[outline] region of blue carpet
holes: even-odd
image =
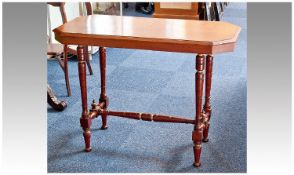
[[[223,20],[239,25],[243,28],[234,53],[215,55],[212,95],[213,114],[211,122],[210,139],[209,143],[203,143],[202,156],[201,155],[202,164],[201,168],[193,168],[193,144],[191,139],[192,125],[148,122],[113,117],[109,116],[109,130],[100,130],[101,122],[100,118],[93,120],[92,129],[92,153],[83,153],[84,143],[79,121],[81,112],[80,93],[76,58],[69,61],[69,71],[72,96],[67,97],[63,73],[56,60],[48,61],[48,81],[58,98],[65,100],[69,106],[62,112],[56,112],[48,106],[48,172],[246,172],[247,167],[246,160],[246,111],[247,45],[246,3],[230,3],[225,12]],[[193,119],[195,114],[194,103],[194,88],[195,54],[174,53],[125,49],[107,48],[107,93],[110,99],[110,109],[178,115]],[[95,54],[92,61],[94,76],[87,75],[88,95],[89,106],[93,98],[98,99],[100,91],[99,55]]]

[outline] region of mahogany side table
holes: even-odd
[[[91,149],[90,143],[91,133],[91,121],[99,116],[102,118],[102,129],[107,129],[107,116],[115,116],[146,121],[161,122],[183,123],[195,125],[192,134],[194,157],[194,166],[200,167],[201,144],[208,141],[208,134],[212,112],[210,98],[210,94],[212,78],[213,54],[233,51],[239,34],[241,29],[240,27],[226,22],[186,20],[176,19],[147,18],[100,15],[91,15],[78,17],[62,25],[54,30],[56,40],[63,44],[70,45],[78,45],[78,67],[81,93],[82,111],[80,122],[83,132],[85,143],[85,151],[90,153]],[[106,51],[105,47],[140,49],[162,51],[192,53],[196,53],[195,94],[195,108],[196,112],[195,116],[195,120],[174,116],[155,114],[130,112],[114,111],[107,109],[109,100],[106,94]],[[100,98],[97,104],[94,99],[90,110],[88,110],[87,98],[86,67],[86,62],[83,51],[85,46],[100,46],[99,50],[100,56],[101,91]],[[205,85],[204,105],[202,106],[204,83]]]

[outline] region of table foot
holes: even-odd
[[[99,100],[99,103],[104,103],[105,105],[104,104],[103,109],[107,109],[107,108],[109,104],[109,100],[107,96],[105,95],[104,97],[102,94]],[[102,122],[101,130],[102,128],[102,130],[106,130],[108,128],[107,123],[107,114],[101,114]]]
[[[108,128],[108,126],[104,126],[102,125],[100,129],[103,130],[107,130]]]
[[[91,138],[91,134],[90,129],[86,129],[83,134],[85,143],[85,152],[90,152],[91,150],[90,142]]]
[[[91,121],[92,119],[90,117],[86,116],[82,116],[80,119],[80,124],[83,130],[83,134],[85,145],[85,150],[86,152],[90,152],[91,150],[91,143],[90,145],[91,139],[91,129],[90,131],[92,121]]]
[[[193,166],[198,167],[202,166],[201,165],[201,163],[193,163]]]
[[[85,151],[86,152],[91,152],[92,148],[91,150],[91,146],[90,148],[86,148]]]
[[[107,114],[101,114],[102,123],[101,130],[105,130],[108,129],[107,120]],[[105,105],[103,109],[107,109],[107,105],[109,105],[107,103],[109,102],[105,102],[106,105]]]
[[[203,140],[202,138],[202,142],[206,143],[210,140],[208,138],[204,138]]]
[[[202,144],[201,146],[203,135],[203,131],[201,130],[195,130],[197,131],[193,131],[192,135],[192,139],[194,143],[193,149],[194,153],[194,162],[195,166],[199,166],[201,165],[200,160],[201,156],[201,152]]]

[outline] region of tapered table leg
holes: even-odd
[[[194,166],[199,167],[201,164],[200,160],[201,152],[201,147],[203,135],[203,130],[201,126],[201,122],[202,102],[203,89],[204,77],[204,55],[200,54],[196,56],[196,69],[197,71],[195,75],[195,86],[196,106],[196,110],[195,121],[194,130],[192,133],[192,139],[194,143],[194,148],[193,146],[194,152]]]
[[[81,92],[82,106],[82,115],[80,119],[80,123],[82,128],[84,132],[83,133],[85,144],[85,150],[86,152],[90,152],[91,150],[90,142],[91,136],[91,129],[90,131],[91,123],[91,119],[88,114],[87,101],[87,94],[86,75],[86,63],[84,55],[84,48],[83,46],[79,46],[77,47],[78,61],[78,66],[80,85]]]
[[[208,121],[206,125],[205,126],[203,133],[203,142],[208,142],[208,135],[210,124],[210,120],[212,111],[211,106],[211,95],[210,95],[212,79],[213,59],[213,56],[211,55],[207,55],[206,58],[206,66],[205,83],[205,103],[203,108],[206,114],[208,114]]]
[[[109,101],[107,96],[106,93],[106,49],[104,47],[100,47],[99,49],[100,61],[100,67],[101,85],[101,92],[99,101],[100,103],[103,102],[105,103],[104,108],[105,109],[107,109]],[[101,115],[102,119],[102,124],[101,129],[106,129],[108,128],[107,123],[107,115],[105,114],[103,114]]]

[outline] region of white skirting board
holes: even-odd
[[[95,46],[91,46],[90,48],[89,46],[90,52],[91,54],[95,54],[97,51],[98,53],[99,47]]]
[[[89,59],[92,60],[92,54],[95,54],[97,51],[98,53],[99,47],[95,46],[91,46],[90,48],[89,46]]]
[[[95,46],[88,47],[89,51],[88,49],[89,55],[89,59],[92,60],[92,54],[95,54],[97,51],[98,53],[99,47]],[[68,46],[72,49],[76,49],[78,47],[75,45],[70,45]]]

